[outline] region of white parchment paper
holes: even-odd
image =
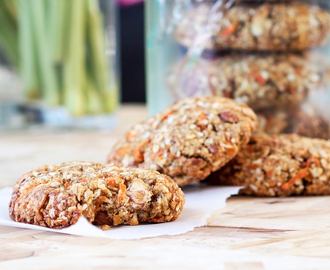
[[[226,203],[226,199],[233,195],[237,194],[240,187],[212,187],[195,185],[186,187],[183,190],[186,196],[186,202],[183,210],[179,218],[173,222],[154,224],[142,224],[135,226],[129,226],[125,225],[116,227],[112,227],[107,231],[103,231],[98,227],[91,224],[84,218],[80,218],[76,224],[64,229],[59,230],[33,225],[15,222],[10,219],[8,212],[8,207],[11,195],[12,188],[5,188],[0,191],[0,225],[24,228],[61,233],[83,236],[108,238],[115,239],[135,239],[160,236],[163,235],[173,235],[182,234],[192,230],[196,227],[206,225],[207,219],[213,211],[225,207]]]

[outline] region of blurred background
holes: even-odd
[[[175,100],[204,94],[229,97],[240,103],[246,103],[258,114],[259,132],[274,133],[296,133],[308,137],[330,139],[330,0],[263,0],[257,1],[235,0],[145,0],[88,0],[0,0],[0,166],[1,184],[12,185],[17,177],[18,167],[20,174],[38,165],[74,160],[104,161],[111,148],[129,127],[160,111]]]
[[[213,94],[234,98],[238,102],[245,102],[262,115],[262,121],[266,123],[273,121],[271,115],[277,115],[278,126],[289,126],[288,122],[298,116],[292,114],[299,111],[299,118],[319,119],[328,128],[330,119],[329,108],[330,97],[329,92],[330,70],[329,66],[330,48],[330,0],[231,1],[213,0],[202,1],[170,0],[149,1],[137,0],[0,0],[0,130],[28,128],[36,126],[49,126],[59,128],[111,129],[115,126],[117,110],[120,104],[134,103],[147,104],[149,116],[155,114],[177,99],[198,95]],[[255,14],[255,28],[250,27],[246,14]],[[237,39],[244,30],[248,34],[245,41]],[[264,9],[273,14],[265,19],[261,14]],[[274,24],[271,32],[262,26],[266,20],[268,26]],[[246,67],[251,58],[251,73]],[[236,12],[235,21],[228,15]],[[264,43],[260,48],[253,45]],[[256,66],[255,62],[264,63]],[[278,98],[278,105],[273,99]]]
[[[145,103],[144,42],[144,6],[142,0],[46,0],[0,0],[0,130],[23,128],[41,124],[48,126],[84,128],[110,128],[114,126],[115,119],[114,115],[120,103]]]
[[[121,63],[121,68],[122,74],[121,78],[122,96],[122,101],[124,102],[145,103],[146,99],[145,88],[145,71],[144,38],[144,4],[142,0],[130,1],[122,1],[122,4],[120,8],[120,21]]]

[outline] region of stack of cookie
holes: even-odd
[[[90,222],[101,226],[105,229],[122,224],[135,225],[142,223],[156,223],[176,220],[182,211],[185,201],[184,194],[178,185],[182,186],[192,182],[197,182],[203,180],[213,172],[220,169],[236,156],[240,148],[248,143],[257,126],[257,118],[254,112],[245,104],[241,105],[230,99],[211,96],[203,96],[195,98],[189,98],[176,102],[160,113],[134,126],[115,144],[108,157],[107,162],[112,164],[106,165],[94,162],[67,162],[56,165],[46,165],[23,174],[14,187],[9,207],[9,215],[14,221],[61,229],[75,224],[82,215]]]
[[[239,104],[231,99],[217,96],[199,96],[201,97],[183,99],[171,105],[166,109],[158,114],[134,126],[116,143],[108,156],[107,162],[119,166],[129,166],[147,169],[156,170],[171,177],[181,186],[194,182],[206,181],[211,184],[222,185],[236,185],[246,187],[241,190],[242,194],[262,196],[319,195],[330,195],[330,140],[316,139],[301,136],[294,134],[256,134],[257,118],[252,109],[244,104]]]
[[[210,21],[210,15],[217,20],[212,19],[211,38],[205,41],[205,54],[192,68],[185,68],[186,59],[175,65],[171,71],[168,78],[169,88],[177,97],[206,94],[218,95],[232,98],[239,103],[246,103],[257,113],[259,120],[259,131],[269,133],[297,133],[301,135],[329,139],[329,123],[313,110],[304,111],[302,106],[306,101],[311,93],[325,88],[330,79],[329,65],[317,54],[312,49],[322,46],[327,40],[330,30],[330,14],[319,6],[305,1],[285,0],[269,0],[261,1],[237,0],[235,4],[225,12],[221,9],[210,12],[215,1],[203,1],[193,6],[178,25],[174,33],[176,40],[182,45],[188,48],[194,45],[196,39]]]
[[[284,135],[254,134],[258,124],[257,115],[245,104],[239,104],[228,98],[216,96],[201,96],[183,99],[171,105],[160,113],[133,126],[112,148],[107,159],[108,165],[94,162],[67,162],[56,165],[46,165],[23,174],[14,187],[9,206],[9,215],[15,221],[59,229],[74,225],[82,215],[91,223],[102,226],[104,230],[121,224],[134,225],[141,223],[150,223],[169,222],[177,219],[183,208],[185,201],[184,194],[179,186],[206,180],[210,183],[245,186],[241,193],[251,195],[266,196],[313,195],[330,195],[330,141],[303,137],[294,134]]]

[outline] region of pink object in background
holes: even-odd
[[[127,6],[137,4],[143,2],[143,0],[116,0],[123,6]]]

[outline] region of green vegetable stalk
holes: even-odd
[[[15,1],[7,0],[0,0],[0,38],[1,42],[0,47],[6,54],[8,60],[17,68],[19,61],[18,42],[18,38],[17,34],[18,30],[17,16],[16,11]]]
[[[73,116],[80,116],[86,114],[99,114],[112,112],[117,104],[117,90],[114,72],[105,54],[105,30],[103,26],[103,17],[97,0],[0,0],[0,47],[13,67],[19,71],[24,83],[26,96],[30,99],[42,99],[49,107],[64,105]]]

